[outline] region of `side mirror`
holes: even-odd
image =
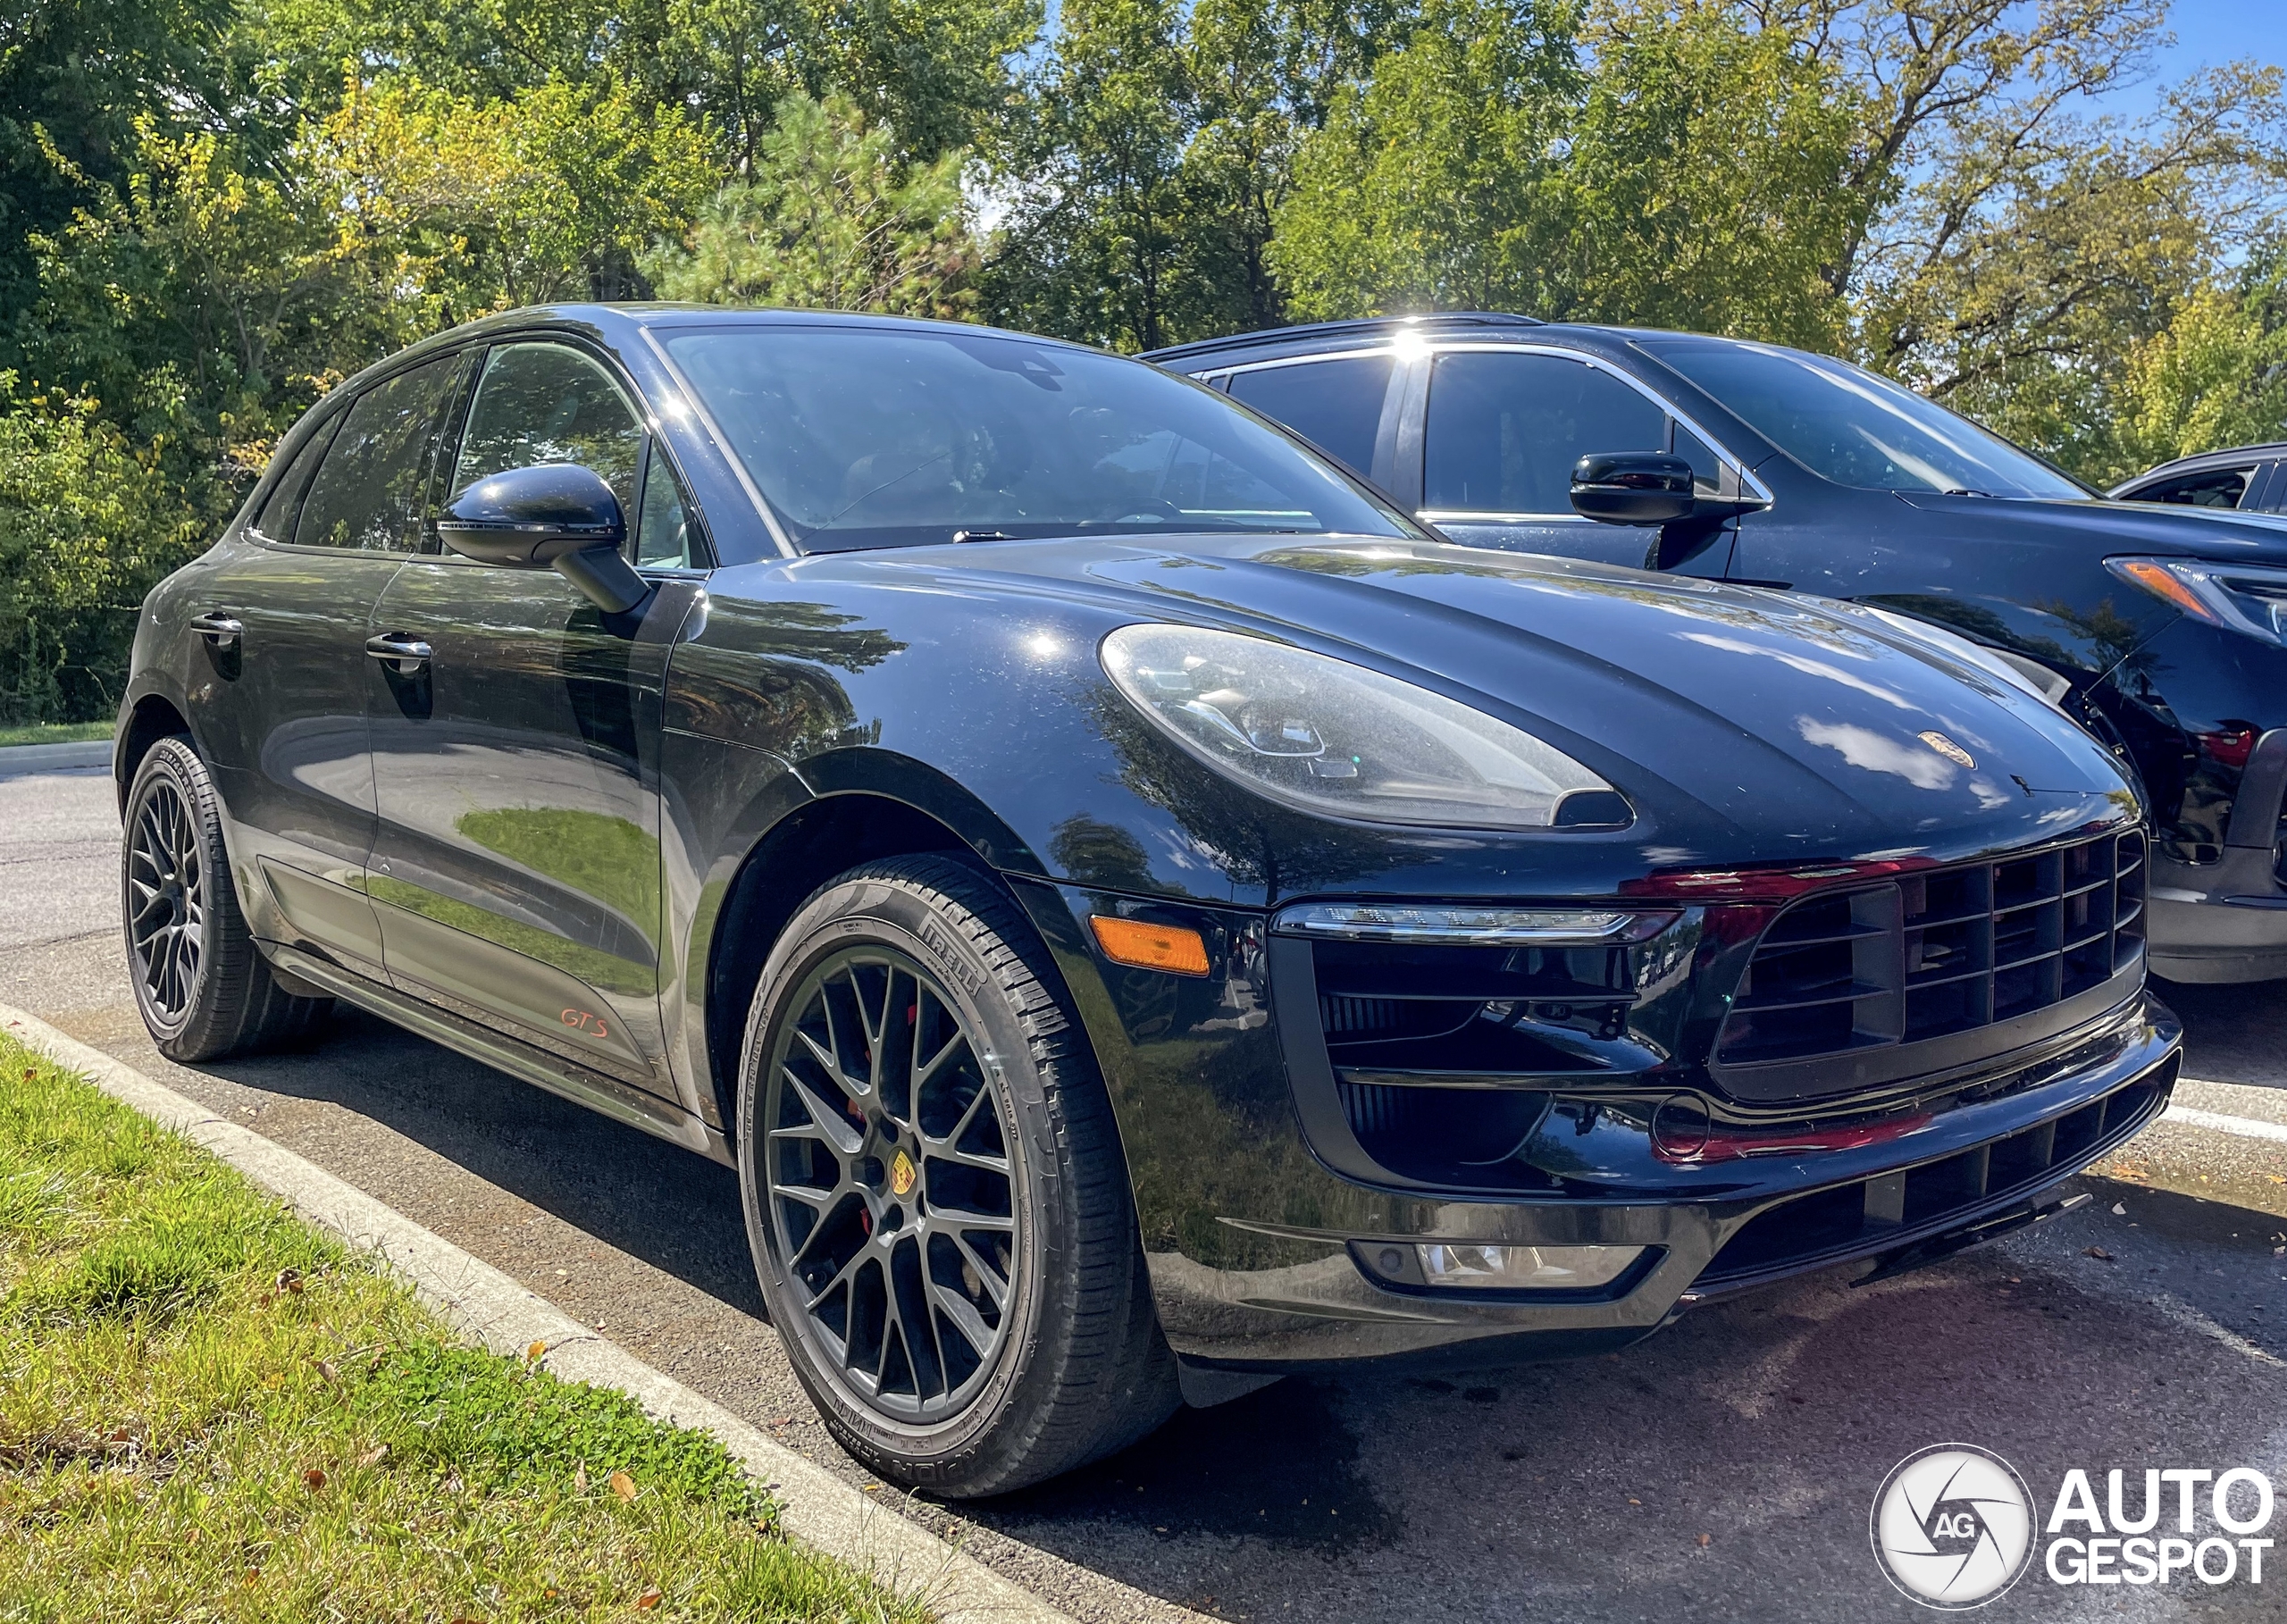
[[[1696,507],[1692,471],[1687,460],[1663,452],[1590,453],[1580,457],[1572,470],[1570,496],[1575,511],[1586,517],[1608,523],[1629,524],[1663,524],[1692,515]]]
[[[439,519],[437,528],[445,544],[457,553],[484,563],[512,568],[553,568],[607,613],[624,613],[640,607],[652,590],[624,559],[625,523],[619,500],[603,479],[591,469],[575,465],[552,463],[504,471],[472,484]]]

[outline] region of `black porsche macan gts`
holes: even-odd
[[[796,1369],[841,1441],[882,1475],[956,1496],[1004,1491],[1121,1447],[1168,1415],[1287,1371],[1402,1356],[1482,1361],[1619,1348],[1705,1299],[1825,1264],[1904,1268],[2057,1210],[2055,1186],[2159,1112],[2175,1076],[2178,1025],[2145,991],[2142,810],[2115,761],[2006,662],[1908,619],[1737,585],[1448,545],[1231,398],[1136,362],[993,331],[859,316],[572,306],[513,314],[439,336],[339,387],[292,431],[239,518],[147,601],[118,733],[126,947],[142,1012],[165,1052],[192,1061],[302,1034],[339,999],[739,1169],[756,1268]],[[1613,469],[1608,504],[1666,500]]]

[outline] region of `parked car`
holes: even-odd
[[[2179,1026],[2146,992],[2141,809],[2111,755],[1970,644],[1877,610],[1589,564],[1454,548],[1227,398],[1130,359],[986,330],[863,317],[606,306],[524,311],[442,334],[352,379],[306,415],[213,549],[160,584],[144,607],[118,738],[126,948],[142,1013],[163,1051],[190,1062],[301,1035],[338,999],[738,1169],[757,1273],[795,1369],[837,1439],[883,1476],[956,1496],[1013,1488],[1118,1448],[1168,1415],[1291,1370],[1407,1355],[1499,1359],[1619,1348],[1716,1295],[1849,1259],[1902,1269],[2059,1210],[2055,1186],[2162,1110],[2177,1069]]]
[[[1592,558],[1854,601],[1939,624],[2009,660],[2133,764],[2156,821],[2150,947],[2157,972],[2186,982],[2250,981],[2287,975],[2287,858],[2281,844],[2287,745],[2287,517],[2247,510],[2112,503],[2035,457],[1890,381],[1822,356],[1693,334],[1539,323],[1520,316],[1466,314],[1278,329],[1163,351],[1149,358],[1226,390],[1365,474],[1458,543]],[[1688,465],[1688,510],[1661,526],[1601,523],[1574,498],[1571,475],[1584,453],[1661,454]],[[2262,457],[2249,474],[2287,500],[2286,477]]]
[[[2181,458],[2160,465],[2115,489],[2110,494],[2115,499],[2245,511],[2287,513],[2287,442],[2228,448]]]

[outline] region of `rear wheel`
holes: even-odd
[[[222,837],[219,805],[207,769],[188,741],[172,737],[157,742],[143,758],[130,789],[122,847],[122,920],[131,984],[147,1027],[161,1052],[178,1061],[199,1061],[304,1037],[331,1007],[331,1000],[296,997],[281,990],[258,951],[239,906]]]
[[[1174,1363],[1154,1318],[1124,1164],[1102,1080],[1030,924],[987,876],[957,859],[929,857],[867,865],[841,877],[806,903],[773,950],[750,1013],[737,1116],[748,1228],[766,1298],[800,1377],[838,1440],[880,1476],[962,1498],[1016,1489],[1122,1447],[1161,1422],[1177,1403]]]

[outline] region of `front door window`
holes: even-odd
[[[1579,456],[1592,452],[1670,450],[1669,419],[1660,406],[1614,376],[1579,360],[1554,355],[1462,352],[1439,356],[1431,379],[1424,434],[1424,507],[1426,511],[1570,516],[1571,471]]]
[[[610,486],[631,519],[637,513],[636,483],[646,433],[634,407],[599,363],[567,345],[530,342],[496,348],[488,358],[468,418],[448,500],[483,478],[512,468],[568,462],[590,467]]]

